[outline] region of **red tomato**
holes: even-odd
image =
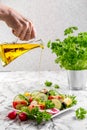
[[[40,109],[43,109],[41,110],[45,109],[45,105],[44,104],[41,104],[39,105]]]
[[[25,101],[13,101],[13,107],[16,109],[18,109],[22,106],[27,106],[27,102]]]
[[[14,101],[13,104],[13,106],[16,110],[16,107],[18,103],[19,102]]]
[[[49,100],[54,99],[63,99],[63,97],[59,95],[55,96],[49,96],[48,98]]]
[[[34,100],[33,99],[31,96],[29,99],[29,103],[30,103]]]
[[[54,99],[54,96],[49,96],[48,98],[49,100]]]

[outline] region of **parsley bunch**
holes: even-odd
[[[21,110],[21,112],[23,112],[27,114],[29,120],[30,119],[34,119],[32,120],[36,119],[37,123],[38,124],[39,124],[43,121],[47,121],[51,119],[51,114],[50,114],[45,111],[41,112],[38,107],[36,107],[31,110],[28,109],[28,107],[22,107]]]
[[[50,48],[53,51],[51,52],[56,54],[55,64],[56,63],[58,63],[62,69],[63,68],[64,68],[68,70],[82,70],[87,69],[87,32],[81,32],[76,35],[75,36],[74,31],[78,30],[78,28],[76,27],[70,27],[66,29],[65,28],[64,34],[65,36],[63,40],[57,39],[56,40],[51,42],[50,40],[47,45],[49,49]]]
[[[87,111],[86,109],[85,111],[85,109],[81,107],[79,108],[75,111],[76,115],[76,118],[79,119],[84,119],[86,117]]]

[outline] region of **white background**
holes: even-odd
[[[51,53],[51,50],[46,47],[48,40],[53,40],[57,38],[63,38],[63,33],[64,29],[70,26],[77,26],[79,27],[79,31],[87,31],[87,0],[0,0],[0,2],[5,4],[15,9],[20,13],[26,17],[32,20],[36,29],[37,33],[37,39],[39,38],[43,39],[45,47],[42,54],[41,67],[40,69],[43,70],[58,70],[60,69],[58,65],[54,63],[55,58],[55,55]],[[21,70],[38,71],[39,69],[39,63],[40,61],[41,49],[39,48],[31,51],[18,58],[7,66],[3,68],[0,62],[0,71],[12,71]],[[0,21],[0,43],[5,42],[11,42],[15,40],[16,38],[11,32],[11,30],[4,22]]]

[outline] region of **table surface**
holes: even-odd
[[[73,91],[69,90],[67,79],[67,75],[66,71],[61,71],[55,72],[51,71],[33,72],[22,71],[18,71],[16,72],[0,72],[0,111],[0,130],[87,130],[87,118],[86,118],[83,120],[77,120],[75,117],[75,110],[79,107],[83,107],[87,109],[87,92],[86,90],[82,91]],[[37,125],[37,123],[33,121],[29,121],[22,122],[19,120],[18,119],[12,120],[7,119],[6,116],[8,112],[10,109],[11,103],[14,97],[15,96],[19,93],[24,93],[22,92],[28,91],[39,90],[46,87],[43,83],[47,80],[52,82],[55,84],[59,84],[60,88],[56,90],[58,90],[60,92],[68,94],[73,94],[77,96],[77,98],[78,102],[76,106],[69,111],[66,112],[61,114],[49,121],[41,124],[39,125]]]

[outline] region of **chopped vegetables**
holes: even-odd
[[[47,121],[51,119],[52,115],[58,113],[56,112],[62,111],[62,110],[72,106],[73,105],[75,105],[76,101],[75,96],[62,94],[58,92],[57,91],[52,89],[48,90],[47,89],[43,89],[39,91],[38,90],[36,91],[30,92],[26,92],[23,94],[18,94],[13,100],[13,108],[15,109],[15,113],[14,111],[8,114],[8,118],[13,119],[14,119],[18,116],[21,121],[26,121],[24,120],[32,119],[36,120],[38,124],[42,122],[43,121]],[[64,105],[65,102],[66,108]]]

